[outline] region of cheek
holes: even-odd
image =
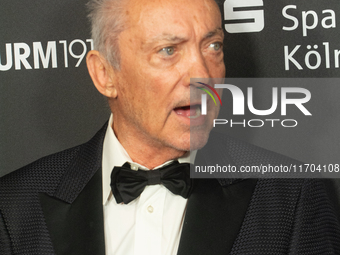
[[[217,58],[212,56],[208,56],[206,59],[206,62],[208,70],[212,77],[217,78],[224,78],[225,76],[225,66],[223,56],[223,54],[222,54]]]
[[[160,72],[159,70],[155,70],[144,75],[149,78],[147,80],[146,90],[148,91],[150,99],[153,99],[153,101],[163,101],[163,104],[171,99],[171,97],[172,93],[179,82],[180,80],[180,75],[177,69],[175,68],[170,68],[172,69],[163,70]]]
[[[219,66],[220,66],[220,71],[219,69],[220,75],[217,77],[221,78],[224,78],[225,77],[225,73],[226,73],[224,61],[222,60]]]

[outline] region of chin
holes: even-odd
[[[199,130],[201,131],[191,131],[190,135],[188,136],[184,139],[178,140],[174,143],[171,144],[171,147],[179,151],[189,151],[201,149],[203,147],[204,147],[208,140],[210,132]]]
[[[210,132],[205,131],[197,132],[193,131],[191,132],[190,143],[190,150],[196,150],[200,149],[205,146],[208,140]]]
[[[168,144],[168,146],[177,151],[182,152],[190,151],[191,147],[190,142],[190,135],[188,138],[184,139],[172,139]]]

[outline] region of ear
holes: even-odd
[[[90,75],[95,86],[100,93],[107,97],[112,98],[117,98],[117,91],[114,83],[115,79],[115,72],[110,64],[106,60],[98,51],[93,50],[87,53],[86,61],[88,70]]]

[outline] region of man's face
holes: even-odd
[[[137,142],[159,148],[170,148],[180,151],[190,150],[190,135],[199,136],[201,142],[195,145],[191,144],[191,148],[196,147],[201,147],[205,144],[211,129],[212,119],[217,117],[218,107],[210,107],[211,113],[203,117],[198,110],[200,101],[190,102],[190,78],[224,77],[225,73],[222,48],[223,34],[219,9],[213,0],[142,0],[140,1],[130,1],[125,9],[127,17],[127,28],[119,35],[119,46],[121,58],[121,69],[115,71],[117,96],[112,102],[114,118],[114,129],[119,140],[127,136]],[[192,127],[190,134],[190,123]]]

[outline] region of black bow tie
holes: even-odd
[[[193,181],[190,177],[190,164],[188,163],[180,164],[177,160],[169,165],[163,167],[155,170],[146,170],[148,171],[140,170],[136,171],[131,169],[129,163],[125,163],[122,167],[114,167],[114,168],[111,174],[111,184],[110,184],[112,191],[117,203],[123,202],[127,204],[139,196],[143,191],[146,185],[162,184],[174,194],[179,195],[185,198],[188,198],[193,188]]]

